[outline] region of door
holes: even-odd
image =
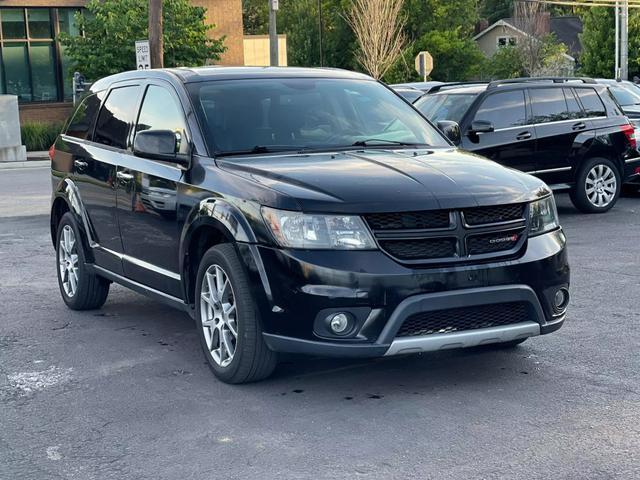
[[[178,197],[178,186],[184,172],[177,164],[141,158],[131,155],[119,165],[118,172],[118,215],[124,250],[124,272],[127,277],[173,296],[182,297],[179,268],[180,225],[177,219]],[[177,97],[171,86],[162,84],[149,84],[145,92],[134,133],[144,130],[170,130],[176,133],[178,153],[188,153],[189,147],[185,117]]]
[[[591,131],[591,122],[583,112],[571,88],[555,88],[529,88],[529,95],[533,120],[537,137],[536,160],[536,167],[537,175],[546,182],[551,184],[566,183],[570,182],[572,178],[571,170],[573,147],[577,137]]]
[[[528,124],[524,90],[510,90],[490,94],[482,101],[473,118],[474,121],[489,121],[493,126],[494,132],[476,133],[471,131],[469,127],[462,141],[462,148],[486,157],[505,166],[525,171],[531,171],[535,169],[534,155],[536,138],[533,126]]]

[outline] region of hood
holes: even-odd
[[[219,167],[295,199],[303,211],[335,213],[359,213],[461,208],[526,202],[547,195],[550,191],[542,181],[521,172],[506,168],[484,158],[452,148],[423,150],[388,150],[374,149],[328,153],[290,154],[244,157],[229,157],[218,160]]]
[[[640,105],[628,105],[622,107],[623,111],[624,114],[631,118],[637,119],[640,118]]]

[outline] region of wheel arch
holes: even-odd
[[[87,257],[86,261],[93,262],[93,258],[91,246],[92,240],[90,229],[78,189],[74,182],[68,178],[64,178],[58,185],[53,194],[53,199],[50,214],[50,232],[54,248],[56,241],[58,224],[65,213],[70,212],[75,216],[76,223],[82,234],[81,240],[83,243]]]

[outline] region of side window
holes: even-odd
[[[97,94],[93,94],[86,97],[79,105],[75,111],[70,121],[66,131],[66,135],[86,140],[90,140],[91,135],[104,93],[105,92],[100,92]]]
[[[533,117],[533,123],[545,123],[570,119],[567,104],[562,88],[537,88],[535,89],[530,89],[529,92]]]
[[[590,117],[606,116],[606,111],[604,106],[596,91],[590,88],[577,88],[575,89],[586,113]]]
[[[580,105],[578,102],[572,89],[566,88],[563,89],[565,96],[566,100],[570,119],[574,119],[583,118],[584,114]]]
[[[94,141],[106,145],[122,149],[127,149],[127,140],[134,118],[140,87],[136,86],[129,86],[116,88],[111,91],[100,112],[98,118],[94,137]]]
[[[166,88],[154,85],[150,85],[147,90],[143,101],[136,127],[136,132],[146,130],[170,130],[177,134],[177,153],[188,154],[188,144],[186,134],[186,126],[183,112],[172,95]]]
[[[479,120],[488,121],[492,123],[495,129],[505,128],[519,126],[526,124],[526,113],[524,95],[523,90],[515,90],[513,91],[501,92],[490,95],[486,98],[478,110],[475,115],[475,120]]]

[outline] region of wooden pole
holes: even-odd
[[[163,49],[163,16],[162,11],[163,9],[162,0],[149,0],[149,34],[150,58],[151,68],[163,68],[164,66],[163,58],[164,54]]]
[[[278,46],[277,26],[276,17],[276,9],[274,9],[274,0],[269,0],[269,27],[270,49],[270,66],[278,66],[279,57]]]

